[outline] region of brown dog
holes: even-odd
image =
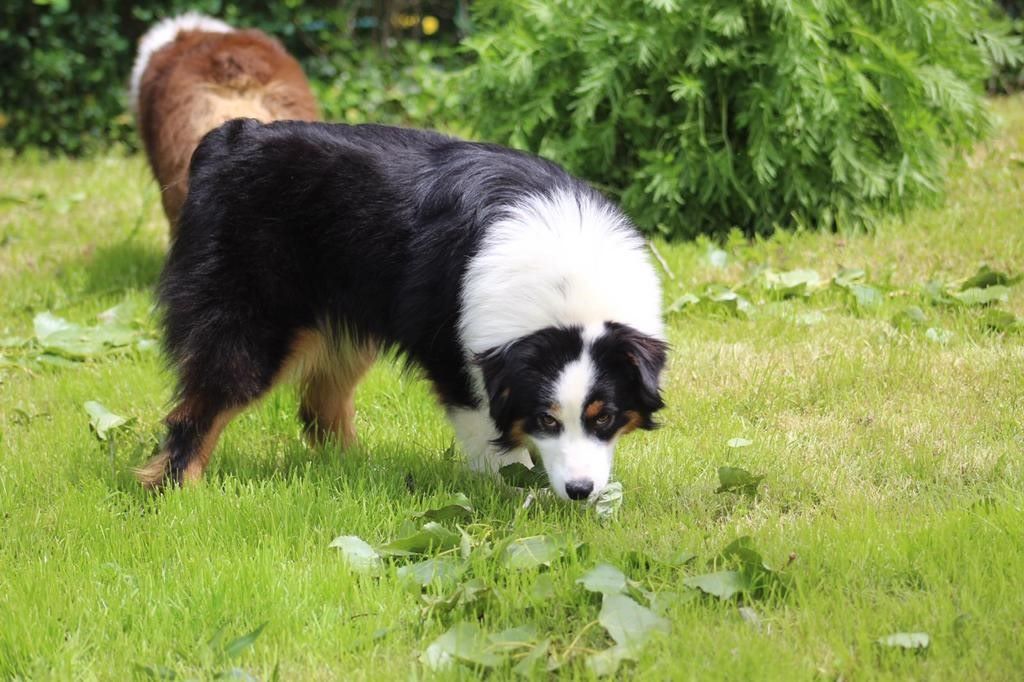
[[[158,22],[141,38],[131,78],[131,98],[140,132],[152,169],[161,189],[162,202],[174,238],[177,219],[187,193],[189,161],[203,135],[231,118],[249,117],[265,122],[276,120],[319,120],[317,105],[300,65],[277,41],[258,30],[236,30],[224,22],[194,12]]]

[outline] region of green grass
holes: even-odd
[[[423,619],[420,598],[388,569],[379,577],[355,574],[328,544],[341,533],[385,543],[408,517],[461,490],[477,508],[471,532],[477,539],[563,534],[589,548],[552,567],[555,597],[535,596],[536,571],[513,572],[479,549],[470,557],[470,571],[494,590],[479,623],[489,633],[530,622],[551,639],[563,676],[587,678],[586,654],[610,643],[595,621],[601,605],[573,582],[596,562],[616,564],[647,590],[682,594],[667,610],[672,634],[654,637],[625,674],[657,679],[1011,679],[1023,668],[1024,594],[1024,334],[985,332],[981,308],[932,305],[920,291],[926,280],[954,282],[984,264],[1013,273],[1024,271],[1024,99],[994,102],[1003,122],[996,137],[954,165],[945,207],[915,212],[871,235],[783,234],[766,241],[729,240],[725,268],[709,264],[706,243],[657,245],[675,278],[666,280],[666,303],[715,281],[738,286],[759,266],[815,269],[825,278],[843,267],[860,267],[886,297],[881,306],[861,311],[833,288],[804,299],[759,304],[751,320],[702,310],[670,316],[671,357],[662,430],[628,437],[619,448],[616,473],[625,490],[625,503],[609,524],[584,508],[547,499],[522,510],[525,493],[469,473],[447,453],[453,437],[425,384],[385,361],[375,369],[357,396],[362,446],[342,457],[302,445],[292,390],[280,390],[228,427],[203,485],[153,497],[139,490],[128,473],[153,447],[170,395],[170,377],[153,351],[131,350],[71,366],[38,363],[32,348],[0,347],[0,678],[125,679],[161,665],[185,678],[208,678],[233,668],[268,679],[385,679],[430,676],[417,656],[455,621],[476,619],[470,607]],[[136,157],[71,161],[0,157],[0,337],[30,338],[34,314],[47,310],[80,324],[95,324],[97,313],[125,300],[148,302],[166,244],[166,227],[145,161]],[[750,535],[768,563],[792,577],[790,594],[747,602],[761,617],[757,628],[742,618],[735,603],[691,596],[680,582],[740,535]],[[91,434],[82,404],[91,399],[137,421],[109,448]],[[756,498],[714,494],[719,465],[740,466],[766,477]],[[874,641],[893,632],[929,633],[932,645],[923,653],[882,649]],[[634,549],[665,558],[689,550],[699,558],[686,566],[632,567],[626,557]],[[212,639],[230,640],[267,623],[256,642],[231,660]],[[888,320],[911,304],[928,316],[922,326],[897,331]],[[1024,317],[1024,283],[999,308]],[[455,666],[441,677],[473,678],[473,669]],[[945,344],[928,338],[928,327],[952,332]],[[746,448],[726,447],[734,436],[754,441]],[[754,283],[744,289],[758,302],[763,295]]]

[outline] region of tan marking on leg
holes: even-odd
[[[376,345],[354,344],[344,337],[333,343],[321,336],[321,345],[324,349],[316,361],[303,367],[300,414],[305,423],[307,438],[316,446],[332,438],[338,439],[343,448],[349,448],[357,442],[354,394],[357,385],[376,358]]]
[[[600,400],[595,400],[588,404],[584,411],[585,418],[594,418],[599,414],[604,407],[604,402]]]
[[[235,407],[224,411],[216,416],[197,449],[193,454],[182,475],[182,483],[194,483],[201,479],[213,451],[224,428],[243,408]]]

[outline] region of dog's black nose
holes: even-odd
[[[593,490],[594,486],[593,481],[580,479],[570,481],[565,484],[566,493],[570,499],[579,500],[587,498]]]

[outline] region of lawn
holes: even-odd
[[[1024,328],[1024,283],[999,288],[996,274],[961,289],[983,264],[1011,276],[1024,271],[1024,98],[992,102],[1000,123],[991,140],[953,162],[946,203],[886,222],[873,234],[783,233],[769,240],[656,244],[663,259],[671,352],[661,430],[629,436],[619,447],[616,470],[624,501],[608,519],[593,508],[565,503],[469,473],[452,453],[452,433],[424,382],[387,360],[377,366],[357,396],[361,446],[341,456],[329,448],[310,451],[301,440],[294,392],[280,389],[228,427],[202,485],[152,496],[140,490],[129,473],[154,446],[170,396],[171,379],[152,343],[157,328],[146,312],[168,239],[148,166],[138,155],[69,160],[0,157],[0,677],[35,679],[213,678],[310,679],[471,678],[493,663],[495,677],[507,678],[529,653],[567,678],[594,676],[595,653],[614,645],[605,624],[627,598],[653,625],[618,674],[653,679],[1011,679],[1024,668]],[[378,546],[407,533],[417,513],[442,506],[461,492],[473,510],[440,522],[459,537],[435,565],[446,569],[424,588],[417,585],[421,556],[386,559],[376,571],[361,570],[330,542],[345,534]],[[697,576],[732,569],[764,586],[723,600],[694,588]],[[628,575],[627,596],[600,597],[575,581],[601,563]],[[85,328],[71,334],[111,333],[113,348],[70,348],[46,336],[57,323],[44,312]],[[98,439],[83,404],[89,400],[132,421]],[[723,465],[765,477],[749,492],[717,492]],[[552,554],[549,567],[508,559],[533,535]],[[754,560],[720,559],[724,547],[746,535],[771,572]],[[909,649],[878,643],[894,633],[926,633],[927,648]],[[463,636],[454,652],[432,643],[452,627]],[[506,636],[508,647],[484,636],[524,626]],[[637,614],[621,627],[638,628]]]

